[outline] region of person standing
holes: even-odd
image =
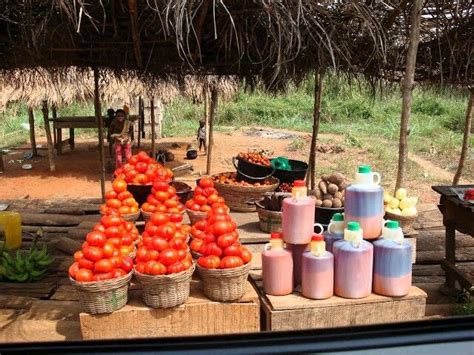
[[[114,143],[115,161],[116,168],[122,167],[123,163],[123,157],[126,161],[132,156],[131,147],[132,140],[131,136],[133,129],[133,124],[125,110],[119,109],[115,113],[115,117],[112,121],[109,128],[109,134]]]
[[[199,122],[199,127],[197,133],[197,138],[199,146],[199,152],[201,152],[201,148],[204,147],[204,153],[205,155],[207,151],[206,142],[206,131],[205,122],[202,118]]]

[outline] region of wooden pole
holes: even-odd
[[[30,140],[31,148],[33,156],[37,156],[36,140],[35,135],[35,129],[34,116],[33,109],[30,107],[28,107],[28,114],[30,134]]]
[[[51,135],[51,131],[49,121],[49,114],[47,101],[43,101],[42,111],[43,115],[45,131],[47,140],[48,150],[48,160],[49,158],[50,171],[53,172],[55,171],[54,150],[53,143]]]
[[[150,108],[151,128],[151,144],[152,156],[155,160],[156,156],[156,146],[155,142],[156,138],[155,129],[155,119],[154,102],[154,98],[153,95],[150,101]]]
[[[4,167],[3,156],[3,152],[4,151],[0,150],[0,172],[4,172],[5,171]]]
[[[313,125],[311,141],[310,149],[309,164],[309,180],[311,189],[315,189],[315,181],[316,159],[316,149],[317,139],[319,131],[321,111],[321,97],[324,73],[319,69],[315,73],[314,103],[313,118]],[[307,185],[309,185],[308,182],[307,180]]]
[[[137,147],[139,148],[141,147],[141,143],[142,129],[142,117],[140,116],[138,120],[138,130]],[[143,98],[139,97],[139,107],[140,107],[142,99]]]
[[[98,70],[94,67],[94,106],[96,119],[98,123],[98,131],[99,147],[100,169],[101,187],[101,191],[102,201],[105,202],[105,156],[104,152],[103,129],[104,125],[103,122],[103,118],[101,112],[100,98],[99,91],[99,77]]]
[[[472,121],[472,116],[474,96],[474,87],[470,87],[470,96],[466,113],[463,141],[460,159],[456,173],[453,179],[453,185],[458,185],[462,172],[464,166],[465,160],[468,154],[470,137]]]
[[[209,128],[210,104],[209,89],[207,85],[208,84],[206,84],[203,89],[204,93],[204,109],[205,129],[206,131],[205,142],[207,148],[209,145]]]
[[[420,35],[420,28],[421,12],[423,5],[423,0],[415,0],[413,4],[410,19],[410,25],[409,44],[407,53],[405,74],[402,83],[402,108],[400,128],[399,153],[397,178],[396,182],[395,191],[404,185],[404,182],[408,149],[407,139],[408,135],[408,125],[411,112],[412,96],[412,92],[414,84],[414,77],[416,66],[416,59]]]
[[[210,108],[209,123],[209,143],[207,147],[207,162],[206,173],[208,176],[211,172],[212,153],[213,143],[213,127],[214,119],[216,114],[218,103],[218,92],[216,88],[213,88],[211,92]]]

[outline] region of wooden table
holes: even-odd
[[[69,143],[71,151],[74,149],[74,128],[98,128],[98,124],[96,120],[95,116],[83,116],[81,117],[63,117],[49,120],[53,122],[54,136],[54,143],[57,150],[58,155],[62,154],[62,143]],[[62,129],[69,129],[69,139],[63,141],[62,136]]]
[[[454,289],[457,280],[462,288],[474,295],[474,286],[471,280],[466,277],[461,271],[456,268],[455,263],[456,242],[455,239],[456,231],[469,235],[474,236],[474,205],[468,203],[460,199],[452,189],[453,186],[433,186],[432,189],[441,195],[438,207],[443,215],[443,223],[446,230],[445,235],[445,260],[441,261],[441,265],[446,272],[446,286],[450,289]],[[474,185],[458,185],[457,188],[474,188]]]

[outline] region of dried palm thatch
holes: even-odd
[[[199,76],[193,76],[189,75],[184,78],[184,83],[183,94],[194,102],[202,102],[204,98],[204,91],[206,90],[210,91],[215,88],[219,93],[220,98],[225,101],[231,100],[235,95],[239,88],[239,81],[237,77],[233,76],[219,76],[215,75]]]

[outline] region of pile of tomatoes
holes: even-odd
[[[100,210],[103,215],[125,215],[134,214],[139,212],[139,206],[131,193],[127,189],[127,184],[125,180],[121,179],[115,179],[112,184],[112,190],[110,190],[105,193],[106,203],[100,206]]]
[[[174,214],[177,213],[184,213],[184,206],[180,203],[179,198],[176,193],[176,189],[168,184],[169,183],[162,181],[158,180],[153,183],[153,186],[150,194],[148,195],[147,200],[141,207],[142,211],[151,213],[158,212]]]
[[[238,181],[237,178],[237,173],[235,172],[229,172],[225,173],[222,173],[215,175],[212,176],[212,180],[215,182],[222,184],[242,186],[248,187],[252,186],[256,187],[261,186],[271,185],[275,183],[275,180],[271,178],[267,178],[262,182],[250,183],[246,181]]]
[[[155,212],[145,226],[145,230],[142,235],[143,238],[139,245],[135,260],[135,268],[137,272],[150,275],[159,275],[179,273],[188,269],[192,266],[192,259],[186,239],[189,232],[189,227],[181,224],[183,217],[181,214],[173,214],[169,215],[161,212]]]
[[[141,151],[137,154],[131,156],[123,166],[115,170],[114,175],[117,178],[125,180],[128,184],[149,185],[158,180],[168,182],[172,180],[173,176],[173,172],[168,168],[164,167],[153,159],[144,151]]]
[[[187,209],[194,211],[207,212],[211,211],[214,204],[224,204],[225,202],[224,198],[219,196],[217,191],[214,187],[214,183],[212,179],[208,178],[202,178],[199,182],[198,186],[195,188],[193,198],[187,201],[185,205]]]
[[[247,152],[249,153],[240,152],[236,158],[241,159],[254,164],[261,165],[266,167],[270,167],[270,161],[267,157],[260,153],[256,152]]]
[[[80,282],[102,281],[124,276],[130,272],[133,268],[133,260],[130,256],[135,250],[134,244],[138,239],[138,231],[133,222],[124,221],[120,216],[103,216],[99,224],[94,226],[92,231],[88,233],[80,251],[77,251],[74,255],[75,262],[69,268],[68,272],[70,277]]]
[[[239,267],[250,262],[252,255],[248,249],[240,244],[238,236],[236,223],[232,219],[226,210],[222,208],[217,208],[208,213],[208,217],[195,223],[194,228],[191,232],[193,236],[190,246],[194,252],[201,254],[197,261],[199,266],[210,269],[226,269]]]

